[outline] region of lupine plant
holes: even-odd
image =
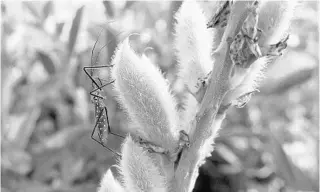
[[[175,47],[179,70],[177,75],[185,87],[185,97],[183,110],[177,108],[178,102],[170,90],[168,82],[163,76],[159,69],[145,54],[139,55],[130,46],[130,36],[120,43],[113,57],[111,73],[114,80],[114,89],[117,94],[117,100],[127,114],[133,125],[122,146],[121,153],[117,167],[121,176],[116,180],[109,169],[101,180],[98,192],[117,191],[144,192],[155,191],[160,192],[175,191],[192,191],[198,174],[198,168],[204,163],[204,159],[209,156],[214,149],[214,141],[217,135],[228,108],[233,107],[243,107],[250,99],[253,93],[258,92],[258,86],[262,79],[264,68],[284,53],[289,35],[290,23],[296,3],[285,1],[225,1],[217,2],[212,18],[206,18],[198,2],[185,0],[176,14],[175,33],[173,45]]]

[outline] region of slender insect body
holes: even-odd
[[[91,134],[91,138],[98,143],[113,153],[119,156],[122,156],[114,150],[108,147],[107,144],[109,134],[111,134],[119,137],[124,138],[124,137],[118,134],[114,133],[111,132],[111,129],[108,117],[108,111],[106,106],[103,101],[106,98],[101,94],[102,92],[102,88],[114,82],[115,81],[112,81],[106,84],[102,85],[100,78],[99,80],[102,86],[98,86],[97,88],[90,92],[90,94],[92,97],[92,101],[95,107],[95,118],[96,120],[95,125]],[[96,128],[97,132],[98,138],[95,138]]]
[[[105,108],[103,101],[100,99],[95,97],[95,104],[94,102],[95,107],[95,111],[96,125],[98,130],[98,134],[99,138],[104,145],[107,141],[108,136],[109,132],[108,133],[108,128],[106,128],[106,124],[109,126],[109,122],[106,122],[107,116],[107,115],[105,112]]]

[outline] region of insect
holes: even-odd
[[[207,28],[224,28],[227,24],[228,19],[231,11],[231,7],[233,3],[233,1],[227,0],[229,1],[224,1],[222,5],[213,16],[209,23],[207,24]]]
[[[109,134],[111,134],[119,137],[124,139],[124,137],[118,134],[112,132],[109,121],[108,114],[108,110],[106,106],[103,101],[102,90],[102,88],[114,82],[114,80],[110,82],[103,85],[100,79],[97,79],[101,82],[101,86],[94,89],[91,93],[96,92],[98,93],[96,94],[91,94],[93,95],[93,99],[92,99],[95,106],[95,114],[96,122],[91,134],[91,138],[95,141],[103,146],[113,153],[119,156],[122,156],[106,145]],[[94,135],[96,131],[96,128],[98,131],[98,139],[95,138]]]
[[[257,11],[258,5],[258,1],[254,1],[249,10],[249,11],[248,15],[243,24],[240,30],[236,36],[230,46],[230,57],[234,65],[237,65],[243,68],[247,68],[258,58],[262,56],[262,54],[260,48],[258,44],[258,41],[262,33],[262,30],[257,27],[258,21],[258,16]]]
[[[99,66],[87,66],[83,68],[83,69],[85,73],[90,79],[92,81],[92,85],[94,89],[88,93],[92,96],[92,101],[95,107],[95,115],[96,121],[93,129],[91,134],[91,138],[98,143],[109,150],[110,151],[118,156],[122,156],[114,150],[108,147],[107,144],[109,134],[111,134],[117,136],[121,138],[125,138],[124,137],[118,134],[112,132],[111,129],[108,116],[108,110],[106,106],[103,101],[105,98],[103,95],[103,88],[113,83],[116,80],[113,80],[107,83],[103,84],[100,78],[97,78],[98,82],[99,80],[100,86],[97,82],[93,77],[93,73],[92,75],[94,69],[109,68],[113,66],[114,65],[101,65]],[[91,52],[91,65],[93,64],[93,56],[94,50],[96,46],[102,31],[101,31],[98,38],[95,43]],[[94,63],[97,63],[101,50],[109,44],[113,40],[111,40],[99,50],[98,54]],[[95,136],[96,130],[98,130],[97,134],[98,138],[93,137]],[[122,33],[122,31],[115,36],[116,37]],[[90,74],[89,72],[90,69]]]

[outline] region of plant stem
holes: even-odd
[[[234,5],[224,34],[221,43],[213,55],[215,62],[213,70],[209,84],[201,104],[201,106],[197,116],[193,123],[196,126],[194,134],[190,136],[191,147],[183,151],[181,158],[176,170],[175,175],[171,183],[171,189],[176,192],[181,191],[185,192],[192,191],[196,179],[198,175],[198,169],[199,165],[204,159],[206,157],[201,154],[202,146],[211,139],[210,143],[214,142],[215,135],[219,127],[212,127],[215,121],[221,120],[225,115],[217,115],[219,108],[224,96],[229,90],[229,78],[233,65],[229,56],[229,47],[232,40],[243,21],[246,14],[245,14],[248,7],[248,2],[242,1],[237,1]]]

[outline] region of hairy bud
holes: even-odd
[[[213,68],[213,62],[211,58],[211,55],[213,40],[212,30],[207,28],[206,19],[198,3],[194,1],[184,1],[181,7],[175,16],[177,22],[175,26],[175,43],[176,53],[179,65],[179,70],[178,75],[184,82],[187,87],[191,93],[196,93],[201,87],[201,79],[205,77]]]
[[[128,136],[125,141],[123,145],[122,152],[122,158],[120,162],[120,167],[126,189],[129,191],[138,192],[148,191],[153,192],[166,192],[166,181],[164,177],[160,173],[159,166],[158,168],[151,157],[150,157],[148,151],[138,145],[140,144],[136,142],[129,136]]]
[[[198,102],[194,96],[192,94],[188,93],[187,93],[183,101],[183,110],[182,108],[179,112],[179,126],[181,130],[183,130],[191,135],[192,135],[193,132],[192,127],[194,127],[191,123],[195,117],[198,111],[199,105],[198,107]]]
[[[132,122],[136,124],[134,130],[131,130],[132,133],[139,136],[143,139],[168,150],[174,150],[179,138],[177,130],[177,120],[178,115],[175,107],[176,103],[169,90],[169,86],[157,67],[151,63],[151,61],[144,56],[142,57],[136,55],[129,45],[128,37],[119,47],[113,59],[114,69],[113,67],[112,75],[115,80],[114,88],[118,94],[118,99],[131,118]]]
[[[110,169],[108,169],[108,170],[103,177],[101,181],[100,186],[98,190],[98,192],[112,192],[116,191],[119,192],[123,192],[125,191],[121,185],[114,177]]]
[[[298,4],[297,0],[291,1],[262,1],[260,10],[259,15],[258,27],[262,30],[262,35],[259,39],[259,46],[265,46],[276,43],[279,41],[288,33],[292,19],[294,16],[294,11]]]
[[[263,71],[267,64],[272,61],[271,57],[264,56],[264,57],[259,58],[247,69],[235,66],[234,71],[234,76],[231,78],[230,83],[231,84],[233,88],[226,94],[222,103],[223,106],[230,104],[238,106],[236,107],[241,107],[247,103],[250,98],[251,94],[256,91],[259,84],[263,78]]]

